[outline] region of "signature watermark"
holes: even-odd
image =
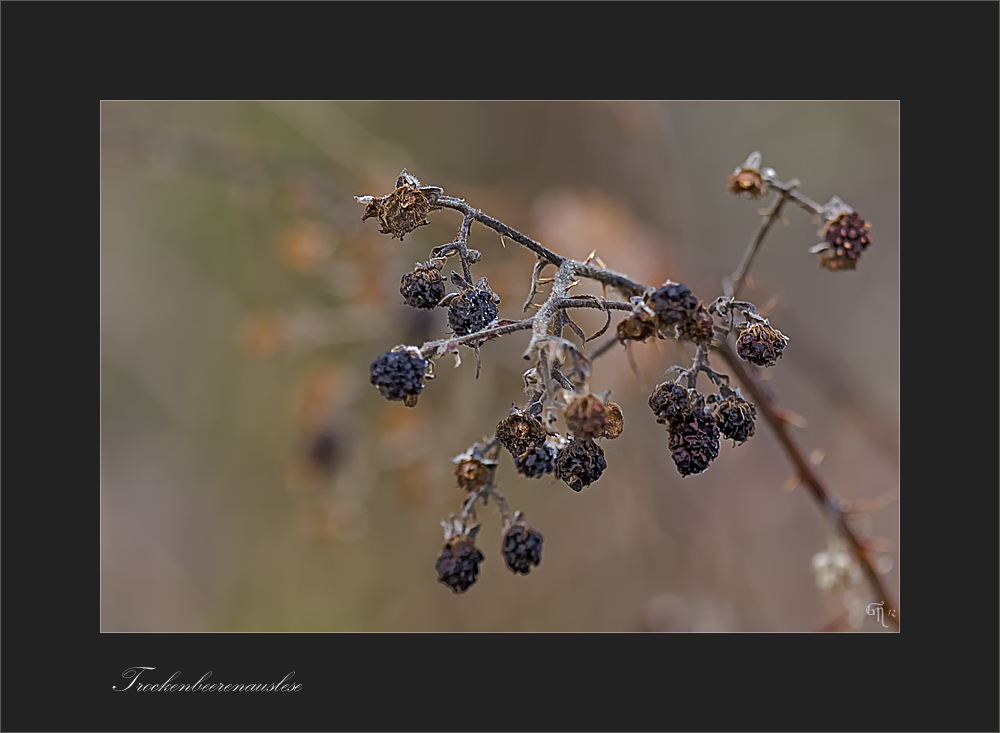
[[[889,628],[888,624],[885,623],[883,616],[883,607],[884,601],[869,603],[866,609],[866,614],[870,616],[876,616],[878,621],[885,627]],[[896,617],[895,609],[890,609],[889,615],[894,618]]]
[[[201,692],[205,691],[218,692],[296,692],[301,690],[304,685],[290,681],[295,675],[294,671],[288,673],[278,682],[233,683],[209,682],[212,672],[208,671],[194,683],[174,682],[182,674],[178,670],[169,678],[158,683],[151,680],[148,674],[144,682],[140,682],[141,675],[145,672],[155,670],[155,667],[144,667],[139,666],[128,668],[122,672],[122,677],[130,682],[122,688],[114,684],[112,689],[118,692],[122,692],[131,690],[135,692]]]

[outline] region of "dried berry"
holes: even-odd
[[[695,408],[672,422],[669,429],[669,445],[672,457],[679,472],[683,476],[701,473],[707,469],[709,465],[718,455],[720,448],[720,430],[713,417],[702,408]]]
[[[603,435],[606,429],[607,411],[605,403],[599,398],[591,393],[575,396],[566,408],[564,414],[568,427],[573,436],[580,439],[592,439]]]
[[[714,410],[714,417],[722,435],[727,438],[742,443],[754,434],[755,428],[756,410],[753,404],[736,395],[732,395],[718,402]]]
[[[423,225],[429,224],[425,217],[429,212],[440,208],[433,205],[432,199],[443,190],[432,186],[422,186],[416,178],[406,173],[405,168],[396,183],[396,189],[391,193],[381,197],[365,196],[355,198],[358,202],[367,205],[361,221],[375,216],[380,225],[380,232],[402,240],[404,235]]]
[[[643,314],[632,313],[618,324],[617,329],[617,336],[619,341],[623,342],[627,340],[644,341],[648,338],[656,333],[656,325],[648,318],[643,318]]]
[[[438,268],[426,263],[416,265],[413,271],[403,275],[400,288],[400,292],[403,296],[407,305],[414,308],[425,309],[432,309],[438,305],[445,294],[445,286]]]
[[[496,436],[503,446],[515,457],[522,455],[532,443],[541,444],[545,442],[547,434],[543,425],[537,418],[525,414],[515,409],[510,415],[499,423],[496,428]]]
[[[475,583],[478,578],[481,563],[484,559],[484,554],[475,546],[473,537],[463,534],[447,540],[437,559],[435,565],[438,575],[439,581],[450,587],[456,593],[464,592]]]
[[[677,283],[668,282],[645,297],[646,303],[656,314],[663,326],[671,326],[684,322],[694,314],[699,306],[698,301],[687,286]]]
[[[598,480],[607,467],[603,449],[591,440],[571,440],[566,446],[559,451],[556,460],[556,477],[568,484],[573,490],[578,492]]]
[[[756,365],[766,367],[773,366],[775,362],[781,355],[789,339],[779,331],[764,323],[754,323],[742,332],[736,342],[736,349],[739,357]]]
[[[728,191],[736,195],[743,195],[752,200],[759,200],[767,191],[768,185],[758,170],[751,168],[739,168],[730,175],[728,181]]]
[[[605,431],[601,437],[612,439],[619,437],[623,429],[623,414],[619,405],[609,401],[606,405],[607,411],[606,418]]]
[[[502,540],[502,552],[507,566],[512,572],[526,575],[530,572],[531,566],[539,566],[544,539],[543,534],[521,520],[512,524],[505,533]]]
[[[494,301],[492,292],[477,288],[461,293],[451,301],[449,308],[448,321],[453,332],[459,337],[471,334],[486,328],[498,315],[497,305]]]
[[[853,211],[842,214],[827,224],[824,229],[824,238],[827,248],[821,251],[820,265],[832,271],[847,270],[854,270],[862,252],[870,246],[872,240],[870,234],[871,224],[862,219]]]
[[[477,458],[467,458],[456,464],[455,473],[458,483],[458,487],[470,492],[494,483],[496,468],[495,464],[489,465]]]
[[[524,452],[514,458],[515,468],[520,474],[530,478],[539,478],[554,471],[557,452],[555,448],[546,443],[531,443]]]
[[[690,407],[690,402],[687,390],[675,382],[665,382],[656,386],[651,394],[648,402],[651,409],[656,416],[656,421],[661,424],[668,424],[688,411]]]
[[[686,320],[682,322],[680,329],[681,338],[691,341],[697,344],[706,344],[710,342],[714,334],[713,328],[714,322],[711,316],[704,306],[699,305],[696,311]]]
[[[371,365],[371,384],[378,388],[383,397],[392,401],[406,401],[407,407],[416,404],[416,398],[424,387],[424,379],[428,362],[407,351],[398,351],[381,354]]]

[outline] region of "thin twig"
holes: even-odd
[[[420,348],[421,357],[425,358],[441,347],[447,345],[446,353],[459,345],[487,340],[520,330],[527,330],[532,328],[534,324],[534,319],[530,318],[499,325],[460,337],[438,340],[424,343]]]
[[[798,180],[789,183],[786,188],[779,188],[780,193],[769,212],[765,215],[758,230],[748,245],[738,269],[732,276],[731,286],[726,287],[727,295],[733,298],[737,298],[744,285],[754,259],[764,239],[775,219],[779,217],[782,207],[793,192],[794,186],[798,185]]]
[[[848,523],[846,514],[842,511],[838,502],[825,487],[789,431],[788,423],[780,417],[780,411],[766,387],[749,375],[727,340],[719,340],[717,347],[727,364],[744,388],[752,397],[758,412],[762,414],[775,434],[789,459],[795,467],[801,482],[806,485],[827,516],[832,520],[847,543],[878,598],[884,602],[886,617],[898,627],[899,623],[899,611],[882,584],[881,579],[870,561],[868,554]]]

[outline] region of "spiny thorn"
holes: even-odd
[[[535,281],[539,284],[544,284],[554,282],[555,277],[550,277],[548,278],[540,278]]]
[[[801,478],[797,475],[790,476],[784,483],[783,487],[785,491],[790,492],[799,486],[801,482]]]
[[[568,285],[566,289],[568,290],[580,284],[582,282],[579,280],[575,280],[569,285]]]
[[[499,236],[503,248],[505,248],[505,244],[503,235],[501,233]]]
[[[810,453],[809,460],[812,466],[819,466],[825,458],[825,452],[821,449],[817,448]]]
[[[807,427],[808,423],[806,418],[790,410],[780,408],[776,408],[775,413],[778,418],[796,427],[803,428]]]
[[[584,261],[583,265],[584,264],[588,264],[595,258],[596,254],[596,249],[594,249],[587,257]]]
[[[607,266],[603,260],[599,257],[595,257],[594,261],[603,269],[607,269]]]

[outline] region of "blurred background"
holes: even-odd
[[[811,559],[828,548],[829,528],[805,488],[793,489],[792,469],[765,423],[740,447],[726,441],[709,471],[682,479],[645,400],[671,364],[690,364],[691,345],[652,341],[630,347],[634,369],[621,347],[596,360],[590,385],[622,405],[626,427],[618,440],[603,442],[609,469],[581,494],[552,478],[524,480],[503,453],[497,479],[501,491],[545,536],[543,562],[527,576],[514,576],[502,564],[499,518],[491,506],[478,509],[485,560],[477,584],[460,596],[438,583],[433,564],[444,539],[439,522],[461,508],[450,459],[489,434],[514,402],[523,405],[524,331],[486,344],[479,380],[471,350],[458,368],[445,356],[414,409],[383,399],[368,381],[371,360],[399,343],[417,344],[446,335],[446,310],[416,311],[401,304],[400,276],[456,234],[462,215],[442,210],[402,241],[380,234],[353,196],[388,194],[402,168],[567,256],[583,259],[593,250],[609,266],[653,286],[673,278],[710,302],[736,267],[770,197],[755,204],[727,193],[727,176],[752,152],[820,204],[837,194],[871,224],[873,243],[854,272],[829,273],[807,249],[821,239],[811,215],[791,204],[784,209],[789,224],[773,226],[744,293],[791,340],[782,358],[767,374],[780,405],[802,417],[794,434],[836,496],[886,505],[857,521],[876,544],[887,589],[899,601],[899,103],[893,102],[111,102],[101,105],[101,593],[102,631],[887,631],[863,609],[871,599],[865,586],[827,594],[818,589]],[[535,255],[474,223],[469,244],[484,254],[474,269],[501,297],[500,318],[520,318]],[[604,325],[603,313],[573,314],[588,335]],[[576,291],[601,294],[588,282]]]

